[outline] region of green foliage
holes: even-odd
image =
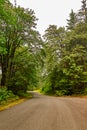
[[[24,93],[24,92],[20,90],[20,91],[17,92],[17,95],[22,98],[31,98],[32,96],[33,95],[28,92]]]
[[[69,15],[69,21],[67,18],[67,29],[69,30],[73,30],[75,27],[77,22],[76,13],[75,14],[73,10],[71,10],[71,13]]]
[[[12,92],[12,91],[9,90],[9,91],[5,88],[0,88],[0,105],[4,103],[5,103],[10,100],[14,100],[19,99],[19,97],[14,95]]]
[[[81,8],[78,13],[79,18],[80,22],[84,22],[82,23],[87,22],[87,0],[83,0],[81,1],[82,5]]]
[[[16,7],[12,6],[12,5],[9,1],[4,1],[2,2],[0,1],[0,20],[0,63],[2,70],[2,76],[1,85],[3,86],[7,84],[8,80],[9,80],[13,77],[14,69],[13,70],[14,66],[15,54],[17,50],[21,47],[27,46],[27,50],[28,50],[33,53],[37,53],[37,47],[39,51],[40,49],[39,47],[42,41],[39,32],[35,30],[36,26],[36,20],[37,20],[34,14],[34,11],[30,9],[25,9],[21,7]]]
[[[36,31],[36,22],[37,20],[33,10],[31,9],[25,9],[19,6],[17,7],[13,6],[9,1],[10,0],[4,0],[0,1],[0,43],[0,64],[2,71],[1,87],[2,86],[7,86],[8,90],[10,90],[15,94],[19,93],[19,91],[23,91],[24,93],[27,91],[27,87],[32,86],[36,87],[37,86],[38,78],[37,74],[38,66],[41,66],[42,63],[40,62],[43,62],[41,54],[42,46],[43,41],[42,40],[40,35],[38,31]]]
[[[44,83],[42,89],[41,87],[41,92],[45,94],[49,94],[47,95],[52,94],[54,93],[50,84],[50,82],[51,81],[47,82]]]
[[[42,81],[44,82],[42,87],[42,91],[45,93],[50,94],[54,94],[59,96],[77,94],[87,94],[86,92],[87,88],[87,24],[86,22],[82,22],[78,20],[77,14],[74,13],[72,9],[72,11],[70,15],[70,20],[68,20],[68,27],[69,31],[66,31],[61,28],[58,29],[57,26],[53,25],[51,27],[51,24],[47,30],[46,29],[45,36],[44,34],[46,44],[45,45],[45,51],[46,55],[45,62],[43,77],[42,76],[43,80]],[[75,21],[76,20],[78,21]]]
[[[11,81],[10,79],[7,85],[9,91],[10,89],[14,94],[18,95],[16,94],[20,91],[23,91],[25,93],[27,91],[27,87],[26,80],[24,79],[25,78],[19,75],[17,76],[19,77],[15,77],[12,79],[11,77]]]
[[[56,90],[55,93],[56,96],[60,96],[67,95],[67,90]]]
[[[86,65],[86,60],[85,62],[86,58],[86,53],[80,46],[72,50],[72,52],[68,55],[63,58],[62,63],[63,64],[62,67],[64,68],[62,68],[65,79],[67,79],[68,83],[68,87],[69,85],[71,89],[69,90],[72,91],[72,94],[76,93],[80,93],[79,92],[84,90],[85,88],[86,86],[87,88],[86,83],[87,81],[85,81],[85,77],[87,77],[87,75],[84,75],[85,70],[86,71],[85,69],[87,68],[84,68],[84,65]],[[64,85],[66,83],[65,81]]]
[[[11,80],[10,78],[7,82],[7,85],[8,89],[12,90],[13,92],[13,93],[17,94],[19,90],[20,91],[23,91],[25,93],[30,86],[31,89],[31,85],[32,86],[36,87],[38,82],[37,70],[37,66],[38,64],[35,58],[35,55],[34,55],[28,52],[30,51],[26,50],[27,48],[28,47],[24,47],[20,48],[19,50],[17,50],[14,61],[14,69],[13,67],[14,72],[11,78]],[[24,53],[20,53],[22,52],[24,51]]]

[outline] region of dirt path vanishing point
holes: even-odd
[[[56,97],[44,96],[37,93],[34,93],[34,98],[26,101],[20,104],[6,110],[0,112],[0,130],[87,130],[87,99],[81,98],[72,98]]]

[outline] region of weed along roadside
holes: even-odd
[[[9,108],[24,102],[25,101],[30,99],[34,96],[33,95],[29,93],[30,94],[26,97],[18,97],[18,99],[13,98],[15,99],[10,99],[6,101],[2,102],[0,102],[0,111],[2,111],[8,109],[9,109]]]
[[[13,102],[10,102],[3,105],[0,105],[0,111],[2,111],[16,105],[21,103],[25,101],[26,100],[28,99],[20,99]]]
[[[32,98],[32,96],[29,98],[25,98],[21,99],[11,102],[1,105],[0,106],[0,111],[2,111],[9,108],[19,104],[22,103],[27,100]]]

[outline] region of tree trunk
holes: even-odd
[[[1,64],[2,74],[1,83],[1,87],[5,86],[6,84],[6,77],[8,64],[8,60],[6,55],[2,55],[1,58]]]
[[[2,74],[1,83],[1,87],[5,86],[6,82],[6,78],[7,68],[5,64],[2,64]]]

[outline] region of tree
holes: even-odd
[[[80,45],[76,45],[76,47],[74,48],[72,48],[71,52],[67,51],[69,52],[65,53],[65,55],[60,64],[62,65],[60,66],[64,68],[62,68],[63,73],[63,77],[62,78],[59,82],[60,86],[60,90],[62,86],[62,89],[65,84],[66,88],[65,88],[68,92],[68,94],[75,94],[82,93],[85,89],[86,87],[87,89],[87,83],[86,79],[87,75],[87,70],[86,63],[87,65],[86,61],[87,59],[86,54],[87,54],[85,49],[84,47]]]
[[[34,56],[32,52],[31,54],[28,49],[27,48],[28,47],[22,47],[24,48],[20,48],[17,50],[14,58],[13,71],[11,79],[9,79],[8,84],[8,86],[7,86],[10,91],[11,89],[14,94],[19,94],[20,92],[24,92],[22,93],[26,92],[27,89],[33,87],[31,86],[36,87],[38,82],[37,69],[37,62],[35,58],[35,54]],[[27,49],[27,51],[25,50]]]
[[[45,66],[43,78],[44,83],[42,89],[45,93],[50,94],[63,95],[80,94],[84,93],[87,88],[87,49],[87,24],[85,23],[79,23],[70,31],[60,31],[60,27],[58,30],[57,27],[50,30],[49,27],[47,30],[45,36],[48,36],[44,39],[46,39],[45,49],[46,53]],[[48,30],[48,34],[47,32]]]
[[[13,73],[13,65],[15,53],[18,48],[22,46],[29,46],[29,48],[30,48],[36,44],[40,39],[41,41],[39,34],[38,36],[35,30],[36,24],[36,17],[34,15],[34,11],[27,9],[26,9],[19,7],[13,7],[8,0],[8,3],[4,1],[1,5],[2,5],[1,15],[0,20],[1,18],[0,30],[1,34],[1,38],[4,52],[0,54],[1,58],[2,75],[1,85],[3,86],[6,85],[6,84],[11,77]],[[4,12],[2,11],[5,10]],[[36,39],[36,43],[35,41]]]
[[[44,68],[43,73],[43,81],[47,87],[46,86],[41,89],[45,88],[44,89],[44,91],[48,93],[54,91],[55,91],[56,85],[55,85],[57,81],[57,77],[58,73],[57,71],[58,69],[58,65],[63,56],[63,52],[65,47],[65,44],[63,42],[65,38],[66,35],[65,28],[61,27],[57,28],[58,27],[54,25],[50,25],[46,31],[44,32],[46,32],[44,36],[45,40],[45,47],[44,45],[45,53],[46,55]]]
[[[6,78],[7,66],[8,66],[7,62],[8,58],[6,60],[7,51],[8,51],[6,47],[7,47],[9,39],[8,41],[6,34],[6,28],[7,30],[6,26],[7,27],[6,25],[12,24],[12,13],[10,13],[11,9],[11,7],[10,9],[11,5],[9,1],[7,0],[4,0],[0,1],[0,3],[1,8],[0,9],[1,9],[0,12],[1,16],[0,14],[0,35],[1,39],[0,37],[1,41],[0,39],[1,44],[0,45],[1,50],[0,57],[2,58],[0,58],[2,70],[2,76],[1,85],[4,85],[5,81],[6,83]],[[8,31],[9,33],[9,28]]]
[[[69,19],[67,19],[67,24],[69,25],[66,26],[68,30],[71,30],[75,28],[77,21],[76,12],[75,14],[73,10],[71,10],[71,13],[69,15]]]
[[[65,34],[66,36],[65,32],[65,28],[63,27],[56,28],[58,27],[54,25],[50,25],[46,31],[44,32],[46,32],[44,36],[45,40],[46,46],[45,46],[47,50],[46,49],[47,54],[51,56],[52,60],[53,60],[53,59],[57,61],[61,58],[63,54],[62,49],[63,51],[65,44],[64,46],[63,41],[65,38]]]
[[[81,45],[84,46],[85,49],[87,49],[87,23],[79,23],[74,29],[73,31],[67,33],[66,37],[67,49],[70,51],[73,47],[74,49],[77,45]]]
[[[82,2],[81,0],[82,4],[81,8],[78,13],[78,18],[81,22],[85,22],[86,24],[87,20],[87,0],[82,0]]]

